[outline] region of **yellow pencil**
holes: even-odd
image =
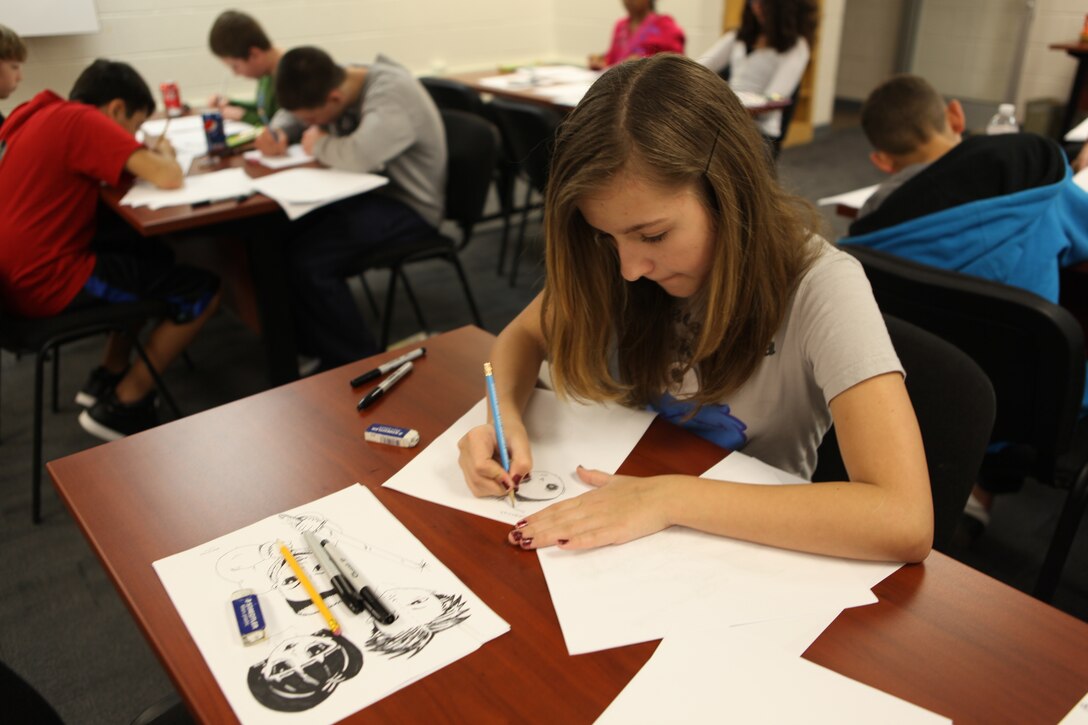
[[[283,542],[278,542],[280,552],[284,559],[291,568],[311,599],[326,621],[333,634],[337,636],[341,634],[340,626],[317,590],[289,549]]]

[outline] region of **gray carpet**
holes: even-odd
[[[2,404],[0,408],[0,547],[4,552],[0,567],[6,593],[0,600],[0,658],[36,686],[67,722],[112,724],[132,721],[144,708],[172,691],[171,684],[48,481],[44,485],[44,522],[36,527],[30,524],[30,433],[33,362],[4,355],[0,361]],[[167,381],[184,412],[195,413],[263,390],[264,378],[259,340],[228,312],[215,317],[191,349],[194,371],[179,363],[167,372]],[[1029,588],[1055,521],[1062,493],[1030,484],[1019,493],[997,500],[992,525],[974,547],[958,555],[966,562],[1023,590]],[[831,131],[806,147],[784,150],[779,166],[780,180],[790,190],[811,199],[873,183],[880,175],[866,162],[867,146],[856,128]],[[531,223],[532,238],[516,289],[494,271],[501,225],[492,223],[483,226],[462,257],[489,330],[497,332],[530,300],[541,284],[539,226]],[[79,429],[72,397],[97,359],[101,343],[90,341],[66,347],[62,355],[61,413],[46,415],[45,457],[48,461],[100,443]],[[449,267],[436,261],[413,268],[410,274],[433,332],[468,324],[471,318]],[[1065,610],[1088,621],[1088,534],[1083,526],[1055,602]],[[392,339],[407,337],[419,329],[404,298],[400,300]],[[845,221],[827,212],[828,232],[833,238],[845,233]],[[385,281],[374,275],[370,281],[379,298]]]

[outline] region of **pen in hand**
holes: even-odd
[[[484,368],[485,380],[496,437],[496,441],[503,469],[509,474],[510,462],[503,429],[493,377],[493,370],[490,362],[484,362]],[[511,506],[515,508],[515,492],[512,486],[508,489],[508,500]]]

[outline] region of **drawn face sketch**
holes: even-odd
[[[312,708],[328,698],[339,684],[355,676],[361,669],[363,662],[362,652],[346,638],[333,636],[326,628],[314,634],[287,638],[275,647],[266,659],[250,667],[247,676],[247,683],[253,696],[263,705],[271,709],[286,712],[298,712]]]
[[[561,478],[555,474],[545,471],[534,471],[525,475],[521,481],[515,494],[516,499],[523,501],[545,501],[554,500],[564,492],[565,486]]]
[[[396,657],[404,655],[415,656],[431,641],[436,633],[457,625],[469,618],[470,614],[461,596],[439,594],[429,590],[414,588],[399,588],[385,591],[381,595],[382,600],[398,617],[392,624],[386,625],[375,622],[373,633],[364,646],[369,650]]]
[[[296,614],[309,615],[317,613],[316,607],[294,572],[280,554],[276,547],[272,545],[270,555],[267,561],[267,576],[273,587],[278,590]],[[293,555],[329,606],[340,603],[340,597],[332,587],[330,579],[317,559],[307,550],[292,548]]]

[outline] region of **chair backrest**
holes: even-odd
[[[455,110],[478,114],[483,114],[483,102],[478,93],[474,90],[459,82],[437,77],[420,77],[420,82],[428,92],[438,108],[442,110]]]
[[[458,223],[464,234],[462,245],[467,242],[472,228],[482,215],[499,149],[500,141],[497,129],[483,117],[472,113],[454,110],[440,110],[445,129],[448,152],[448,167],[445,206],[445,217]]]
[[[1081,405],[1085,379],[1085,344],[1081,327],[1067,310],[1025,290],[964,274],[935,268],[860,246],[846,245],[841,247],[862,261],[880,309],[944,338],[974,359],[990,378],[998,402],[992,440],[1030,445],[1037,451],[1033,472],[1048,481],[1053,475],[1056,458],[1069,450]]]
[[[977,477],[995,418],[995,394],[987,376],[973,360],[953,345],[920,328],[893,317],[885,316],[890,337],[906,372],[906,386],[918,420],[927,459],[934,510],[934,547],[945,552],[950,548],[958,520]],[[818,463],[813,481],[847,480],[847,474],[838,449],[837,439],[832,428],[818,449]]]
[[[546,185],[555,133],[561,119],[555,111],[535,104],[496,97],[488,104],[503,135],[510,158],[521,167],[537,191],[543,191]]]

